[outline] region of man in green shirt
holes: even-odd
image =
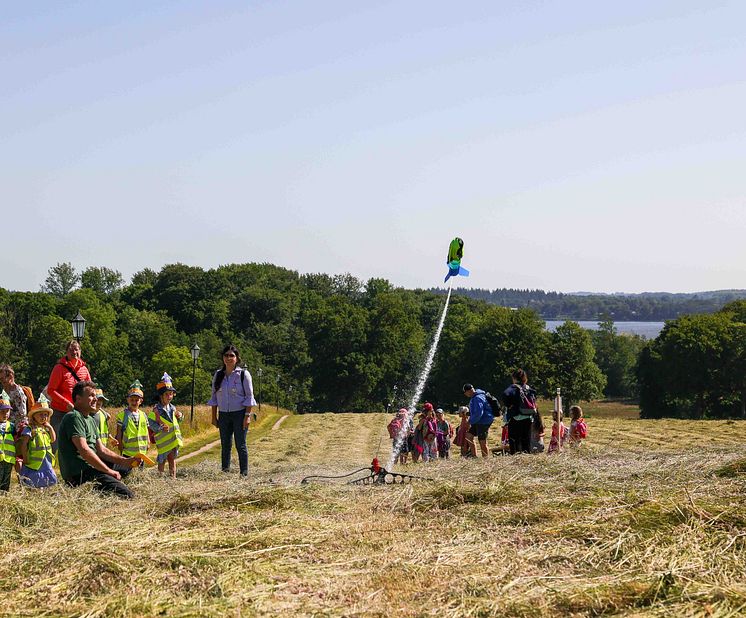
[[[121,480],[121,474],[107,465],[108,462],[129,468],[132,460],[114,453],[101,443],[93,415],[96,410],[97,393],[95,384],[90,381],[80,381],[74,387],[72,393],[74,409],[63,416],[58,435],[58,458],[61,474],[66,483],[72,486],[76,486],[92,481],[101,492],[112,493],[124,498],[133,498],[134,494]]]

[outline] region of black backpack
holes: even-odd
[[[499,400],[492,395],[488,392],[485,392],[485,397],[491,408],[494,416],[497,417],[501,415],[502,406]]]

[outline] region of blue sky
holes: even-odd
[[[456,234],[466,241],[464,264],[473,275],[462,283],[481,288],[514,287],[574,291],[686,291],[746,287],[746,38],[746,3],[676,2],[154,2],[59,2],[5,3],[0,22],[0,190],[7,252],[0,287],[37,290],[51,265],[68,260],[79,268],[104,264],[125,274],[178,261],[206,267],[235,262],[271,262],[304,272],[351,273],[363,279],[380,276],[407,287],[431,287],[443,281],[447,244]]]

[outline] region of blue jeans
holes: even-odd
[[[221,462],[223,471],[228,471],[230,467],[231,451],[231,439],[235,442],[236,449],[238,454],[239,466],[241,475],[248,476],[248,452],[246,442],[247,431],[243,426],[245,411],[241,410],[232,412],[224,412],[220,411],[218,414],[218,426],[220,434],[221,444]]]

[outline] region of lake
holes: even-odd
[[[664,322],[619,321],[614,323],[616,328],[619,333],[626,333],[640,335],[649,339],[655,339],[663,328]],[[594,321],[576,321],[582,328],[592,330],[598,330],[598,322]],[[565,321],[546,320],[546,329],[552,332]]]

